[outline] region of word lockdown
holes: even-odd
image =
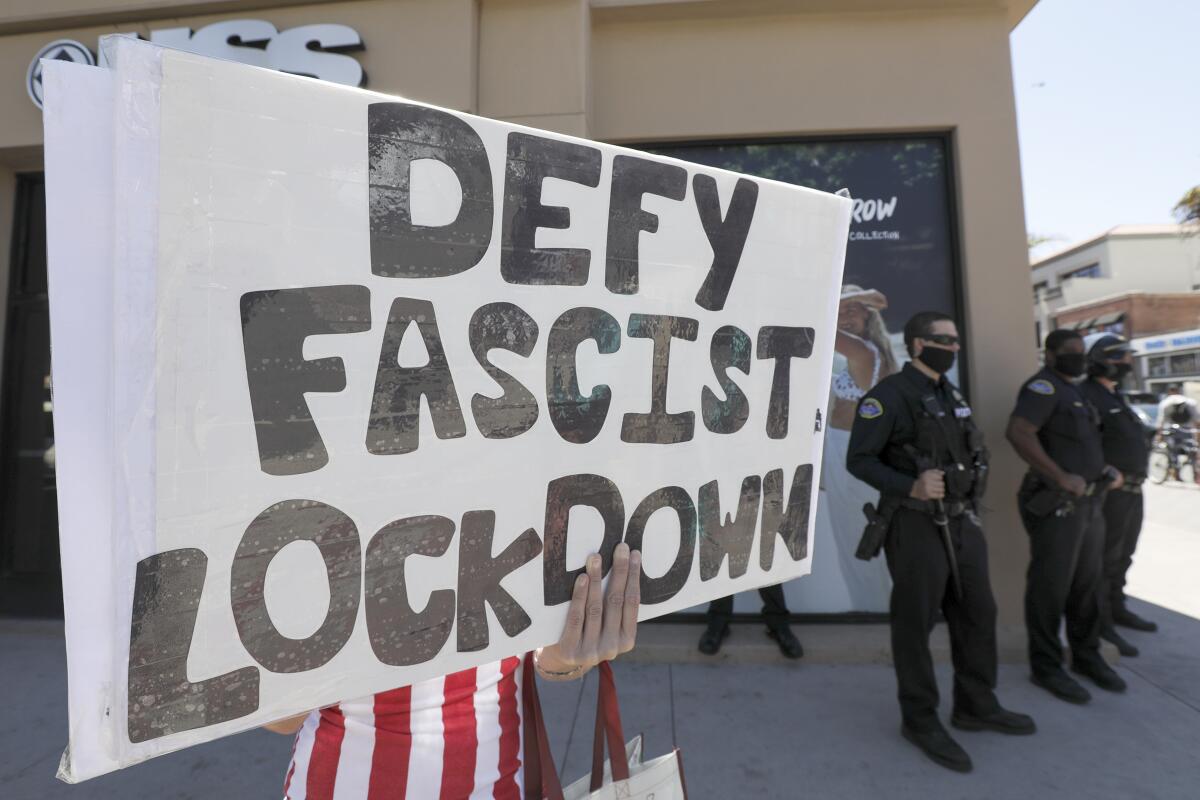
[[[137,563],[131,626],[128,681],[128,735],[135,743],[247,716],[259,708],[260,668],[276,673],[304,673],[328,663],[351,639],[361,604],[371,648],[379,662],[396,667],[427,663],[452,643],[460,653],[489,647],[488,606],[509,639],[530,627],[531,617],[501,585],[502,579],[541,555],[544,606],[568,603],[578,570],[566,566],[571,508],[595,508],[604,523],[600,551],[606,572],[619,541],[640,549],[649,519],[658,511],[672,511],[679,523],[679,545],[664,575],[642,575],[641,598],[647,606],[671,600],[687,584],[697,560],[701,582],[716,578],[728,558],[731,579],[745,575],[756,540],[763,571],[773,565],[778,538],[794,561],[806,558],[813,466],[804,463],[787,474],[779,467],[742,479],[735,516],[721,511],[716,479],[697,487],[666,485],[641,498],[630,515],[616,485],[605,476],[583,473],[554,478],[546,484],[542,533],[530,526],[494,556],[495,511],[469,509],[457,521],[433,515],[403,517],[381,527],[364,546],[352,517],[319,499],[301,498],[272,504],[248,524],[232,561],[230,608],[245,655],[257,663],[199,682],[189,680],[186,667],[209,560],[200,548],[180,548],[156,554]],[[475,129],[453,113],[391,101],[368,106],[369,199],[371,272],[383,278],[438,279],[476,268],[491,244],[496,206],[502,203],[499,270],[506,283],[529,286],[584,286],[592,254],[581,248],[538,248],[537,229],[570,227],[570,209],[542,204],[542,183],[547,176],[596,189],[601,179],[601,149],[515,130],[508,134],[504,187],[494,193],[488,154]],[[368,331],[371,327],[369,288],[352,284],[252,291],[241,295],[242,342],[261,471],[279,477],[322,470],[329,457],[304,394],[345,390],[347,374],[340,358],[306,360],[301,353],[307,336]],[[373,455],[397,455],[418,450],[421,400],[425,397],[438,438],[465,436],[464,416],[432,302],[399,296],[386,321],[364,444]],[[767,437],[780,440],[788,434],[791,359],[811,356],[813,328],[763,325],[755,338],[729,324],[711,334],[710,362],[725,399],[705,386],[700,403],[703,424],[711,434],[733,434],[748,420],[749,400],[728,374],[733,367],[749,375],[753,344],[758,358],[775,360],[766,418]],[[583,445],[599,435],[611,402],[608,385],[581,393],[575,362],[579,344],[591,340],[602,355],[618,351],[623,327],[603,309],[576,306],[560,313],[547,334],[545,394],[549,420],[562,440]],[[612,161],[604,284],[612,294],[637,294],[639,284],[638,236],[657,231],[658,217],[641,206],[647,193],[681,203],[687,195],[688,172],[682,165],[618,154]],[[533,318],[513,302],[479,306],[466,332],[474,358],[504,391],[498,399],[475,395],[470,405],[477,426],[486,439],[510,439],[529,431],[540,409],[530,389],[487,360],[490,349],[502,348],[528,358],[540,333]],[[707,311],[723,310],[754,218],[759,186],[740,178],[723,214],[714,178],[698,173],[691,180],[697,215],[714,254],[694,298]],[[649,411],[624,415],[621,441],[666,446],[694,438],[694,412],[668,413],[666,407],[671,342],[696,340],[699,322],[680,315],[630,314],[625,333],[653,341]],[[313,543],[323,559],[331,599],[324,620],[313,634],[298,640],[282,635],[270,617],[265,597],[266,572],[277,553],[297,540]],[[409,186],[412,164],[435,159],[455,172],[462,201],[454,220],[440,227],[414,224]],[[422,610],[412,608],[405,581],[406,558],[446,556],[457,539],[457,585],[435,589]],[[397,355],[405,334],[415,326],[430,358],[420,367],[399,367]]]
[[[798,561],[806,556],[813,467],[810,463],[795,468],[785,498],[783,468],[742,480],[736,516],[721,512],[717,480],[699,487],[697,503],[683,486],[666,486],[643,498],[626,521],[624,501],[613,482],[599,475],[577,474],[556,479],[547,486],[544,537],[529,527],[498,555],[492,555],[496,513],[484,509],[465,512],[459,525],[457,587],[434,590],[423,610],[412,609],[405,581],[405,560],[410,556],[441,557],[447,553],[456,535],[454,520],[434,515],[408,517],[389,523],[373,535],[363,552],[357,527],[344,512],[315,500],[291,500],[268,507],[246,528],[232,565],[230,606],[245,652],[263,668],[278,673],[306,672],[322,666],[341,650],[353,634],[360,602],[364,603],[369,644],[380,663],[408,667],[432,660],[446,645],[455,624],[457,652],[481,651],[490,644],[485,604],[490,606],[506,636],[513,638],[530,626],[530,616],[499,583],[508,575],[541,554],[543,558],[543,600],[547,607],[568,603],[575,578],[583,569],[566,569],[568,519],[574,506],[596,508],[605,524],[600,550],[605,575],[611,567],[613,551],[621,540],[640,550],[647,522],[655,512],[668,508],[679,518],[680,546],[669,569],[660,577],[641,576],[641,601],[648,606],[671,599],[688,580],[698,553],[701,581],[715,579],[728,557],[730,578],[745,575],[758,529],[760,568],[768,571],[774,562],[776,539],[782,539],[789,556]],[[259,667],[249,666],[196,683],[187,677],[187,661],[207,570],[207,556],[197,548],[182,548],[156,554],[137,564],[130,643],[128,683],[128,733],[131,742],[141,742],[250,715],[259,708]],[[282,635],[271,620],[265,600],[266,574],[271,561],[288,543],[312,541],[324,561],[330,596],[329,608],[319,628],[303,640]]]

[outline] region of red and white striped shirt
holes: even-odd
[[[291,800],[520,800],[522,791],[521,686],[523,659],[515,657],[312,712],[297,734],[292,760],[284,785],[284,797]]]

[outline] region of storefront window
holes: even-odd
[[[1148,358],[1148,370],[1150,377],[1164,377],[1169,375],[1169,371],[1167,357],[1163,356],[1153,357]]]
[[[839,335],[836,350],[814,543],[814,573],[785,587],[792,612],[887,612],[891,583],[882,557],[866,563],[853,555],[865,523],[862,505],[879,500],[875,491],[849,475],[844,465],[857,399],[878,380],[897,371],[907,358],[901,335],[905,320],[920,310],[940,310],[963,320],[958,312],[946,141],[938,136],[833,141],[654,146],[655,153],[827,191],[849,190],[854,202],[839,316]]]
[[[1062,275],[1060,279],[1065,280],[1075,278],[1097,278],[1101,277],[1101,271],[1098,263],[1083,267]]]
[[[1187,352],[1189,353],[1175,354],[1170,356],[1169,366],[1171,375],[1191,375],[1198,372],[1197,363],[1197,352]]]

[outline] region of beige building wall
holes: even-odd
[[[1060,310],[1130,292],[1176,293],[1200,290],[1200,239],[1177,225],[1122,225],[1094,238],[1037,260],[1031,266],[1031,277],[1034,287],[1045,283],[1045,289],[1035,289],[1035,315],[1044,334],[1051,329]],[[1094,264],[1099,265],[1101,276],[1092,278],[1063,278],[1072,271]]]
[[[164,20],[179,7],[194,9],[204,3],[79,0],[16,0],[0,17],[0,165],[38,158],[40,116],[27,99],[21,79],[35,50],[55,37],[76,38],[92,47],[101,33],[199,24],[222,17],[266,18],[280,28],[325,21],[353,25],[365,38],[366,50],[359,55],[374,89],[545,128],[619,143],[857,133],[947,132],[951,136],[966,314],[965,334],[971,369],[971,398],[995,456],[987,522],[995,587],[1003,624],[1019,627],[1027,545],[1013,501],[1022,467],[1001,436],[1018,384],[1035,369],[1031,309],[1008,35],[1035,0],[589,0],[377,0],[279,7],[272,3],[213,2],[223,14]],[[98,21],[106,8],[120,12],[110,25]],[[91,21],[80,27],[59,26],[58,20]],[[12,200],[0,179],[1,204]]]

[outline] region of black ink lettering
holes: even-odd
[[[368,135],[370,244],[372,273],[383,277],[428,278],[456,275],[478,264],[489,247],[493,225],[493,193],[490,167],[484,143],[468,122],[442,110],[405,103],[373,103],[368,106]],[[411,167],[414,160],[434,159],[450,167],[458,178],[463,198],[455,221],[445,226],[420,226],[412,223]]]
[[[628,326],[628,336],[636,338],[648,338],[653,340],[653,365],[651,387],[651,411],[647,413],[628,413],[624,415],[620,439],[632,443],[672,444],[691,440],[694,434],[694,412],[667,413],[666,407],[671,338],[693,341],[697,338],[698,322],[694,319],[664,315],[631,314]]]
[[[775,326],[765,326],[760,329],[757,343],[758,359],[776,359],[769,403],[766,430],[770,439],[784,439],[788,432],[790,397],[790,371],[792,358],[808,358],[811,354],[814,341],[814,328]]]
[[[129,741],[138,743],[243,717],[259,709],[259,668],[250,665],[194,684],[187,677],[187,663],[206,573],[207,557],[200,549],[184,548],[159,553],[138,562],[133,595],[127,687],[127,721]]]
[[[658,229],[658,215],[642,209],[643,194],[653,194],[677,201],[685,199],[687,184],[687,170],[679,166],[632,156],[616,155],[613,160],[607,245],[605,285],[612,292],[622,294],[636,294],[639,284],[639,238],[642,231],[653,233]]]
[[[248,527],[239,543],[231,569],[231,607],[240,638],[248,653],[263,667],[277,673],[302,672],[318,668],[334,657],[349,639],[354,629],[360,598],[362,553],[357,528],[350,518],[334,507],[313,500],[288,500],[274,505],[260,513]],[[287,545],[297,541],[311,541],[317,546],[324,561],[330,596],[326,617],[316,632],[303,639],[293,639],[280,633],[270,618],[265,599],[265,581],[269,565],[277,553]]]
[[[588,339],[595,340],[599,354],[612,354],[620,348],[620,324],[608,313],[600,309],[584,307],[571,309],[562,314],[552,325],[547,342],[546,388],[548,412],[555,429],[564,440],[578,444],[589,442],[599,433],[605,421],[611,400],[611,389],[606,385],[596,385],[587,396],[580,394],[576,361],[576,351],[580,343]]]
[[[455,616],[455,590],[441,589],[432,592],[424,609],[417,613],[410,603],[405,575],[405,560],[412,555],[439,557],[445,554],[454,536],[455,524],[445,517],[428,515],[400,519],[385,525],[369,542],[366,551],[365,587],[365,613],[368,635],[373,652],[382,663],[392,666],[409,666],[429,662],[439,653],[449,637]]]
[[[679,549],[675,559],[665,574],[658,578],[652,578],[643,570],[641,577],[641,599],[644,604],[656,604],[671,599],[683,586],[689,577],[696,547],[696,508],[686,490],[676,485],[657,490],[646,497],[637,507],[630,518],[625,540],[631,550],[642,550],[645,528],[651,515],[660,509],[671,508],[677,514],[680,527]]]
[[[421,396],[426,397],[435,433],[439,439],[461,438],[466,434],[465,422],[438,329],[433,305],[428,301],[409,298],[396,298],[391,306],[380,355],[366,440],[367,449],[371,454],[386,455],[407,453],[418,449]],[[399,367],[398,362],[399,348],[410,326],[415,321],[428,355],[428,363],[419,367]]]
[[[581,248],[537,248],[534,243],[538,228],[565,229],[570,227],[570,210],[565,207],[542,205],[541,200],[544,178],[556,178],[594,188],[598,186],[601,170],[601,151],[594,147],[517,132],[509,133],[505,183],[501,261],[501,276],[508,282],[518,284],[581,286],[587,283],[591,255],[590,250]]]
[[[602,574],[606,574],[610,568],[615,547],[620,543],[625,524],[623,499],[616,485],[602,476],[589,474],[576,474],[555,479],[548,483],[544,532],[545,539],[543,555],[544,605],[553,606],[570,601],[576,577],[586,569],[582,566],[569,572],[566,568],[566,552],[570,510],[576,506],[590,506],[600,513],[604,526],[602,542],[596,551],[602,556]]]
[[[713,252],[713,260],[710,270],[695,299],[697,304],[708,310],[722,310],[740,262],[755,210],[758,193],[758,183],[743,177],[737,181],[726,215],[722,220],[720,199],[715,179],[708,175],[696,174],[693,178],[693,191],[700,219]]]
[[[743,427],[749,416],[749,404],[745,393],[728,375],[729,368],[735,368],[748,375],[750,371],[752,342],[747,334],[735,326],[727,325],[719,328],[713,336],[710,346],[710,360],[715,375],[726,398],[721,401],[707,386],[703,387],[701,395],[701,411],[705,426],[710,432],[724,434],[734,433]]]
[[[762,487],[760,476],[749,476],[742,481],[736,519],[731,519],[727,512],[722,524],[718,484],[715,480],[701,487],[699,493],[700,576],[702,581],[710,580],[718,575],[726,556],[729,556],[729,578],[738,578],[746,573],[753,543]]]
[[[531,619],[518,603],[500,584],[503,578],[534,559],[542,550],[542,543],[534,529],[527,529],[498,556],[492,556],[495,515],[494,511],[468,511],[463,516],[459,550],[457,651],[467,652],[485,649],[489,643],[488,620],[484,605],[490,605],[504,633],[511,639],[530,626]]]
[[[486,438],[505,439],[520,435],[531,428],[539,417],[538,404],[533,394],[511,375],[487,360],[488,352],[494,348],[502,348],[514,352],[523,357],[528,357],[535,346],[539,333],[536,321],[521,308],[511,303],[490,303],[480,308],[473,314],[469,326],[469,336],[472,352],[482,367],[503,390],[500,397],[492,398],[476,393],[470,402],[477,427]]]
[[[328,463],[328,454],[304,396],[305,392],[339,392],[346,388],[344,361],[336,356],[306,361],[301,352],[307,336],[368,331],[371,323],[370,294],[366,286],[342,285],[249,292],[240,297],[244,357],[261,469],[270,475],[293,475],[316,471]]]
[[[796,467],[784,514],[783,482],[784,474],[782,469],[772,470],[764,477],[761,522],[760,567],[765,571],[770,569],[773,563],[776,536],[782,538],[791,557],[796,561],[802,560],[807,554],[810,503],[813,465],[807,464]]]

